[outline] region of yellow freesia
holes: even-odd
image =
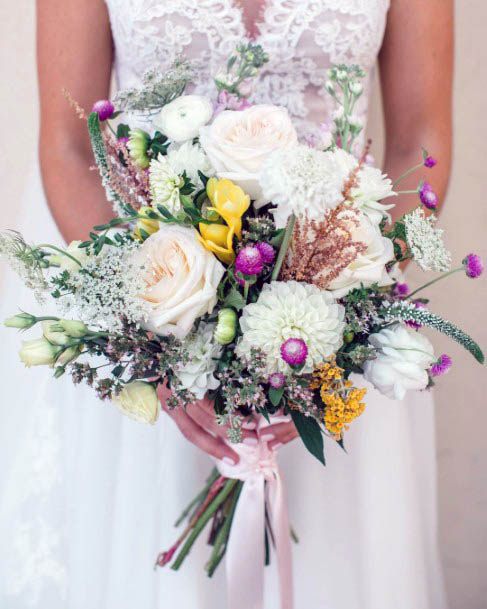
[[[151,235],[159,230],[160,225],[158,220],[151,219],[149,217],[145,218],[140,218],[137,220],[136,227],[134,231],[134,234],[137,239],[142,240],[141,230],[145,231],[147,234]],[[149,211],[155,211],[150,207],[146,206],[139,209],[139,215],[145,215]]]
[[[207,184],[207,194],[213,206],[207,209],[218,212],[228,225],[233,228],[235,234],[239,240],[241,239],[242,223],[242,217],[248,209],[250,205],[250,197],[238,186],[228,179],[223,179],[211,178]]]
[[[231,264],[235,258],[233,247],[234,227],[214,223],[210,224],[200,223],[199,226],[200,235],[199,237],[200,241],[206,249],[212,252],[225,264]]]

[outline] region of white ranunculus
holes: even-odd
[[[155,388],[151,384],[141,381],[135,381],[126,385],[117,397],[113,399],[113,403],[119,408],[122,413],[137,421],[145,423],[154,424],[157,420],[160,409],[160,405]]]
[[[388,217],[388,210],[393,208],[396,204],[385,204],[381,202],[385,199],[396,195],[390,179],[378,169],[374,167],[363,165],[358,174],[357,179],[358,181],[357,186],[352,189],[351,194],[356,205],[360,209],[366,214],[373,223],[378,225],[383,219]]]
[[[19,354],[21,361],[28,367],[39,365],[54,365],[56,358],[62,349],[61,347],[53,345],[45,338],[23,341]]]
[[[213,115],[213,104],[208,98],[197,95],[182,95],[163,107],[159,115],[154,120],[154,126],[157,128],[173,142],[182,142],[194,139],[198,136],[200,128],[207,124]]]
[[[139,297],[151,307],[147,318],[143,323],[144,327],[161,335],[172,334],[179,338],[184,338],[190,331],[196,319],[207,313],[211,313],[217,301],[216,291],[224,272],[224,267],[211,252],[205,249],[199,240],[195,229],[173,224],[162,224],[159,230],[146,239],[137,251],[135,263],[144,268],[144,277],[146,287]]]
[[[358,255],[356,259],[346,268],[342,271],[338,277],[329,283],[327,287],[336,298],[341,298],[354,289],[362,285],[366,287],[376,284],[383,286],[391,285],[393,281],[386,271],[386,264],[394,259],[393,242],[382,235],[378,227],[364,214],[360,214],[358,226],[352,224],[351,229],[353,241],[363,243],[367,247],[366,251]]]
[[[433,347],[427,338],[419,333],[408,328],[400,323],[370,336],[369,342],[376,350],[377,355],[376,359],[368,360],[364,366],[364,378],[383,394],[390,398],[399,400],[403,399],[408,390],[422,390],[427,387],[429,380],[427,371],[435,360]]]
[[[216,324],[207,324],[202,322],[195,333],[188,336],[184,343],[186,349],[189,354],[189,361],[183,365],[178,366],[174,371],[175,375],[178,379],[182,388],[188,390],[198,399],[203,399],[208,390],[216,389],[221,383],[213,376],[217,366],[217,361],[222,351],[221,346],[214,342],[213,336]]]
[[[211,125],[204,127],[200,130],[200,141],[212,164],[219,178],[228,178],[237,184],[254,200],[257,207],[269,202],[264,200],[259,180],[259,175],[264,163],[273,152],[297,145],[297,134],[286,109],[282,107],[262,104],[253,106],[241,111],[223,111],[215,119]]]

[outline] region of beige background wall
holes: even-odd
[[[455,370],[439,384],[437,392],[438,485],[440,508],[440,539],[451,609],[484,609],[487,602],[487,374],[467,355],[448,341],[435,337],[436,345],[454,357]],[[485,24],[487,17],[487,3],[483,0],[457,0],[456,22],[457,38],[457,55],[455,101],[455,156],[451,187],[442,222],[448,234],[450,248],[458,261],[470,250],[478,251],[486,258],[487,207],[485,182],[487,177],[487,70],[487,46],[485,40]],[[34,0],[0,0],[0,64],[2,77],[0,99],[1,134],[0,143],[1,227],[14,226],[17,203],[26,167],[36,154],[37,107],[34,62]],[[487,348],[487,282],[484,278],[476,283],[458,275],[452,281],[447,294],[434,290],[433,307],[449,319],[456,320]],[[376,134],[375,149],[380,151],[381,133],[378,104],[376,104],[371,131]]]

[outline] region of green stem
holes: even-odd
[[[413,190],[396,191],[397,196],[398,195],[413,194],[418,194],[419,192],[418,188]]]
[[[244,297],[246,303],[248,299],[249,289],[250,285],[248,281],[245,281],[244,284]]]
[[[434,279],[419,287],[407,296],[408,299],[412,298],[415,295],[424,289],[444,279],[449,276],[453,275],[453,274],[464,270],[464,266],[457,268],[445,273]]]
[[[176,522],[174,526],[179,527],[182,523],[190,514],[195,506],[203,501],[208,494],[209,490],[213,484],[219,476],[218,472],[215,467],[208,479],[206,485],[198,495],[191,502],[183,511]]]
[[[396,179],[393,183],[393,188],[395,188],[400,182],[413,173],[423,167],[423,163],[419,163],[419,164],[414,166],[406,171]]]
[[[182,564],[194,543],[208,522],[228,496],[239,481],[231,479],[233,480],[228,480],[221,492],[216,497],[199,519],[193,528],[178,556],[171,567],[174,570],[178,570]]]
[[[287,224],[284,235],[279,251],[275,266],[274,267],[271,278],[271,281],[275,281],[278,277],[290,244],[294,230],[296,219],[293,213],[289,218]]]
[[[76,258],[62,249],[57,247],[50,244],[41,244],[36,247],[41,248],[46,248],[51,249],[69,258],[76,263],[81,267],[82,267],[82,265],[80,261]]]

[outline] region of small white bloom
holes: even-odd
[[[153,159],[150,164],[149,177],[152,200],[152,206],[162,205],[168,209],[171,213],[177,213],[180,209],[180,189],[185,181],[173,167],[166,156],[160,156],[156,159]]]
[[[214,331],[216,324],[208,324],[201,322],[196,332],[188,336],[184,342],[184,346],[189,354],[189,361],[183,365],[176,368],[174,372],[180,383],[182,388],[190,391],[197,399],[203,399],[207,391],[216,389],[221,383],[213,376],[222,350],[221,346],[215,343],[213,339]]]
[[[122,413],[139,422],[154,424],[157,420],[160,409],[160,405],[155,388],[151,384],[141,381],[135,381],[126,385],[117,397],[113,399],[113,403],[117,406]]]
[[[357,163],[353,156],[340,149],[325,152],[302,145],[297,146],[276,152],[266,161],[261,172],[260,181],[265,199],[278,206],[273,212],[277,228],[285,227],[288,218],[292,214],[298,217],[306,217],[317,220],[322,219],[327,209],[332,209],[344,201],[343,192],[345,183]]]
[[[45,338],[41,338],[22,342],[22,346],[19,352],[20,360],[28,367],[39,365],[53,365],[62,348],[52,344]]]
[[[207,124],[210,120],[213,114],[213,105],[209,99],[205,97],[197,95],[182,95],[163,107],[159,115],[154,121],[154,125],[158,128],[171,140],[175,142],[182,142],[194,139],[198,136],[200,128]]]
[[[253,348],[262,351],[267,357],[267,365],[269,373],[278,371],[289,372],[290,368],[281,356],[280,347],[288,338],[298,338],[304,341],[308,349],[308,354],[303,371],[310,372],[320,363],[336,352],[343,342],[344,318],[344,308],[338,304],[330,293],[310,284],[288,281],[265,284],[257,301],[246,306],[243,311],[240,324],[243,335],[236,348],[237,356],[250,358]]]
[[[176,174],[181,175],[185,172],[188,177],[198,190],[203,187],[198,171],[208,177],[213,176],[215,172],[207,156],[199,144],[194,145],[190,142],[185,142],[180,145],[171,145],[168,150],[167,159],[172,168]]]
[[[364,366],[364,378],[370,382],[383,394],[390,398],[399,400],[403,399],[408,390],[422,390],[427,387],[429,380],[427,371],[435,359],[432,345],[427,338],[419,333],[407,328],[403,325],[398,324],[369,336],[369,342],[376,350],[376,359],[368,360]]]
[[[348,118],[348,122],[351,128],[357,131],[361,130],[363,126],[363,120],[357,115],[350,115]]]
[[[451,255],[446,249],[442,237],[444,230],[435,228],[437,217],[433,214],[426,218],[423,208],[418,208],[404,217],[407,243],[418,265],[425,271],[445,272],[449,270],[451,266]]]
[[[353,82],[349,82],[349,88],[350,92],[357,96],[359,96],[363,91],[363,86],[361,82],[357,81]]]
[[[380,201],[396,195],[393,189],[391,180],[377,168],[366,165],[363,165],[358,173],[357,180],[357,186],[352,189],[351,195],[356,206],[367,215],[372,222],[378,225],[385,217],[389,217],[387,211],[393,208],[395,204],[385,204]]]
[[[373,224],[363,213],[359,215],[359,226],[351,225],[351,233],[354,241],[364,243],[367,247],[366,251],[358,255],[356,259],[346,268],[327,287],[336,298],[341,298],[353,289],[363,285],[367,287],[376,283],[380,286],[391,285],[393,282],[386,270],[386,264],[395,258],[392,240],[382,236],[378,227]]]

